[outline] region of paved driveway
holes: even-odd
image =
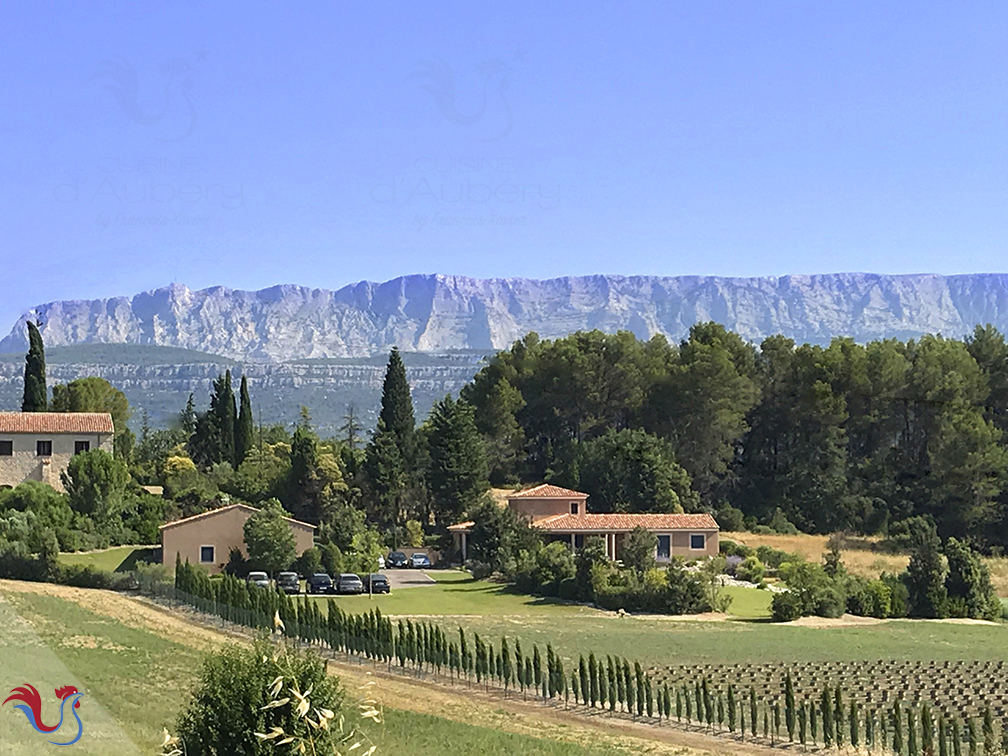
[[[379,571],[388,577],[392,590],[399,588],[434,585],[436,581],[428,575],[424,570],[412,569],[386,569]]]

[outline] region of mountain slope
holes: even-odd
[[[531,330],[552,338],[581,329],[628,330],[645,339],[658,333],[679,340],[696,321],[716,320],[753,342],[779,332],[800,341],[824,342],[839,334],[862,341],[889,336],[908,338],[929,332],[961,337],[976,325],[989,322],[1008,331],[1008,274],[889,276],[857,273],[767,278],[592,276],[540,280],[518,279],[477,279],[438,275],[405,276],[382,283],[360,282],[335,291],[287,285],[250,292],[217,287],[196,291],[178,284],[134,295],[103,300],[54,302],[37,307],[21,318],[0,345],[0,353],[24,351],[26,317],[41,318],[47,347],[96,342],[161,345],[194,350],[240,360],[275,362],[309,358],[363,357],[386,352],[393,345],[409,351],[486,350],[501,349]]]

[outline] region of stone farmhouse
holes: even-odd
[[[675,556],[698,558],[717,555],[719,551],[719,526],[710,514],[652,514],[588,513],[587,508],[588,494],[546,484],[508,495],[506,506],[530,521],[531,527],[541,533],[545,541],[560,540],[569,543],[572,549],[582,548],[586,537],[598,536],[604,538],[608,557],[619,560],[625,535],[638,526],[655,534],[657,539],[655,559],[660,563],[667,563]],[[457,550],[465,562],[467,555],[467,537],[475,523],[471,521],[450,526]]]
[[[110,413],[14,412],[0,412],[0,485],[13,487],[25,481],[33,480],[45,483],[60,491],[64,490],[60,474],[66,471],[70,460],[75,454],[99,448],[112,454],[114,429]]]

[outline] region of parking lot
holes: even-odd
[[[428,575],[425,570],[409,569],[384,569],[379,572],[387,576],[392,590],[399,588],[433,585],[436,581]]]

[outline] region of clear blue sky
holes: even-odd
[[[282,282],[334,288],[362,278],[379,280],[414,272],[539,277],[586,273],[764,275],[839,271],[942,272],[1003,271],[1008,230],[1008,7],[1003,4],[753,3],[256,3],[117,2],[11,2],[0,4],[0,209],[0,332],[5,333],[20,312],[39,301],[127,294],[177,281],[196,287],[258,288]]]

